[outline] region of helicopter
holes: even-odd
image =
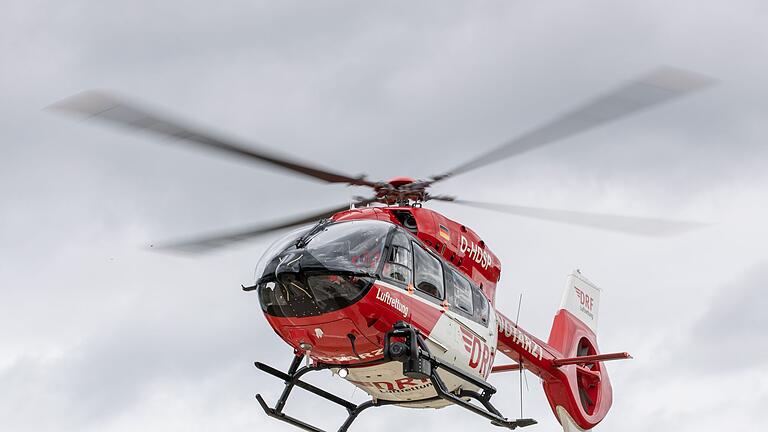
[[[504,212],[512,215],[647,236],[668,236],[699,228],[701,224],[684,221],[613,215],[480,202],[429,193],[435,183],[579,134],[710,86],[714,80],[689,71],[664,67],[626,83],[490,151],[425,180],[399,176],[386,181],[374,181],[301,162],[258,146],[231,140],[172,119],[108,92],[88,91],[57,102],[50,108],[169,138],[176,142],[273,166],[323,182],[371,189],[373,193],[343,205],[271,223],[158,245],[162,249],[201,253],[280,231],[285,233],[269,247],[257,264],[254,283],[242,290],[256,291],[263,314],[274,331],[294,352],[286,372],[257,361],[255,367],[283,381],[283,390],[273,407],[260,395],[255,396],[266,415],[311,432],[323,432],[318,427],[283,412],[296,386],[345,409],[348,415],[337,431],[346,432],[359,414],[370,408],[389,405],[411,408],[441,408],[455,404],[508,430],[537,424],[533,418],[508,418],[490,401],[498,389],[487,381],[491,373],[526,370],[539,377],[553,413],[565,432],[591,430],[604,419],[612,404],[612,388],[603,362],[632,358],[627,352],[601,353],[597,341],[601,289],[577,270],[570,274],[546,342],[524,329],[495,306],[502,265],[485,240],[469,227],[424,206],[432,200]],[[305,375],[325,369],[369,394],[371,399],[358,405],[306,381]],[[514,362],[495,366],[499,352]]]

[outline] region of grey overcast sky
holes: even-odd
[[[273,170],[175,146],[149,136],[58,116],[41,108],[86,89],[110,89],[220,131],[345,172],[383,178],[399,175],[426,176],[451,167],[614,86],[665,64],[717,77],[719,85],[649,112],[444,182],[434,192],[481,200],[579,210],[688,219],[712,223],[708,228],[670,239],[646,239],[517,218],[480,210],[435,203],[433,207],[477,230],[502,260],[503,274],[497,298],[499,309],[514,312],[520,292],[525,292],[520,324],[546,339],[568,273],[577,267],[603,288],[600,340],[603,351],[630,351],[637,359],[609,365],[616,402],[599,431],[765,430],[768,401],[767,281],[768,277],[768,3],[759,0],[531,1],[224,1],[220,2],[3,0],[0,21],[0,431],[288,431],[292,428],[264,416],[253,397],[257,391],[274,401],[281,383],[253,369],[254,359],[285,366],[292,353],[265,324],[255,294],[241,293],[270,237],[195,259],[144,251],[150,242],[273,219],[344,202],[361,191],[295,178]],[[489,423],[451,406],[438,412],[385,408],[363,414],[352,430],[389,431],[407,421],[426,430],[491,430]],[[559,429],[540,387],[532,375],[524,395],[525,415],[539,419],[539,432]],[[344,414],[299,394],[291,412],[335,430]],[[519,413],[517,374],[492,377],[500,392],[497,402],[512,418]],[[349,385],[320,375],[315,381],[359,402],[365,399]]]

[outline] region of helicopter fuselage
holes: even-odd
[[[409,407],[437,407],[447,405],[446,401],[434,398],[435,392],[430,381],[405,377],[400,362],[382,362],[385,335],[399,320],[409,324],[422,334],[432,353],[442,361],[479,378],[486,379],[490,373],[497,347],[497,319],[493,307],[493,297],[500,272],[499,260],[472,230],[430,210],[416,207],[369,207],[345,211],[335,215],[322,227],[287,235],[288,241],[278,241],[275,250],[268,251],[261,280],[257,282],[263,310],[269,323],[278,335],[298,353],[305,353],[312,361],[344,367],[346,380],[379,399],[408,402]],[[450,389],[477,390],[470,384],[446,372],[443,378]],[[374,363],[360,368],[355,365]],[[424,404],[412,403],[424,399]]]

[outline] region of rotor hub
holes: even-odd
[[[426,201],[427,197],[426,190],[430,183],[403,176],[393,178],[386,182],[379,183],[374,187],[378,201],[389,205],[410,205],[414,203]]]
[[[395,188],[399,188],[405,185],[414,183],[415,181],[414,179],[410,177],[401,176],[399,177],[395,177],[389,180],[387,183]]]

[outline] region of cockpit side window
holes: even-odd
[[[390,245],[388,254],[388,258],[384,265],[383,272],[384,278],[406,285],[412,283],[412,260],[411,243],[407,235],[397,230],[393,235]]]
[[[442,301],[445,297],[442,266],[440,260],[432,255],[417,244],[412,242],[414,261],[414,268],[415,288],[419,291],[425,293],[434,298]]]

